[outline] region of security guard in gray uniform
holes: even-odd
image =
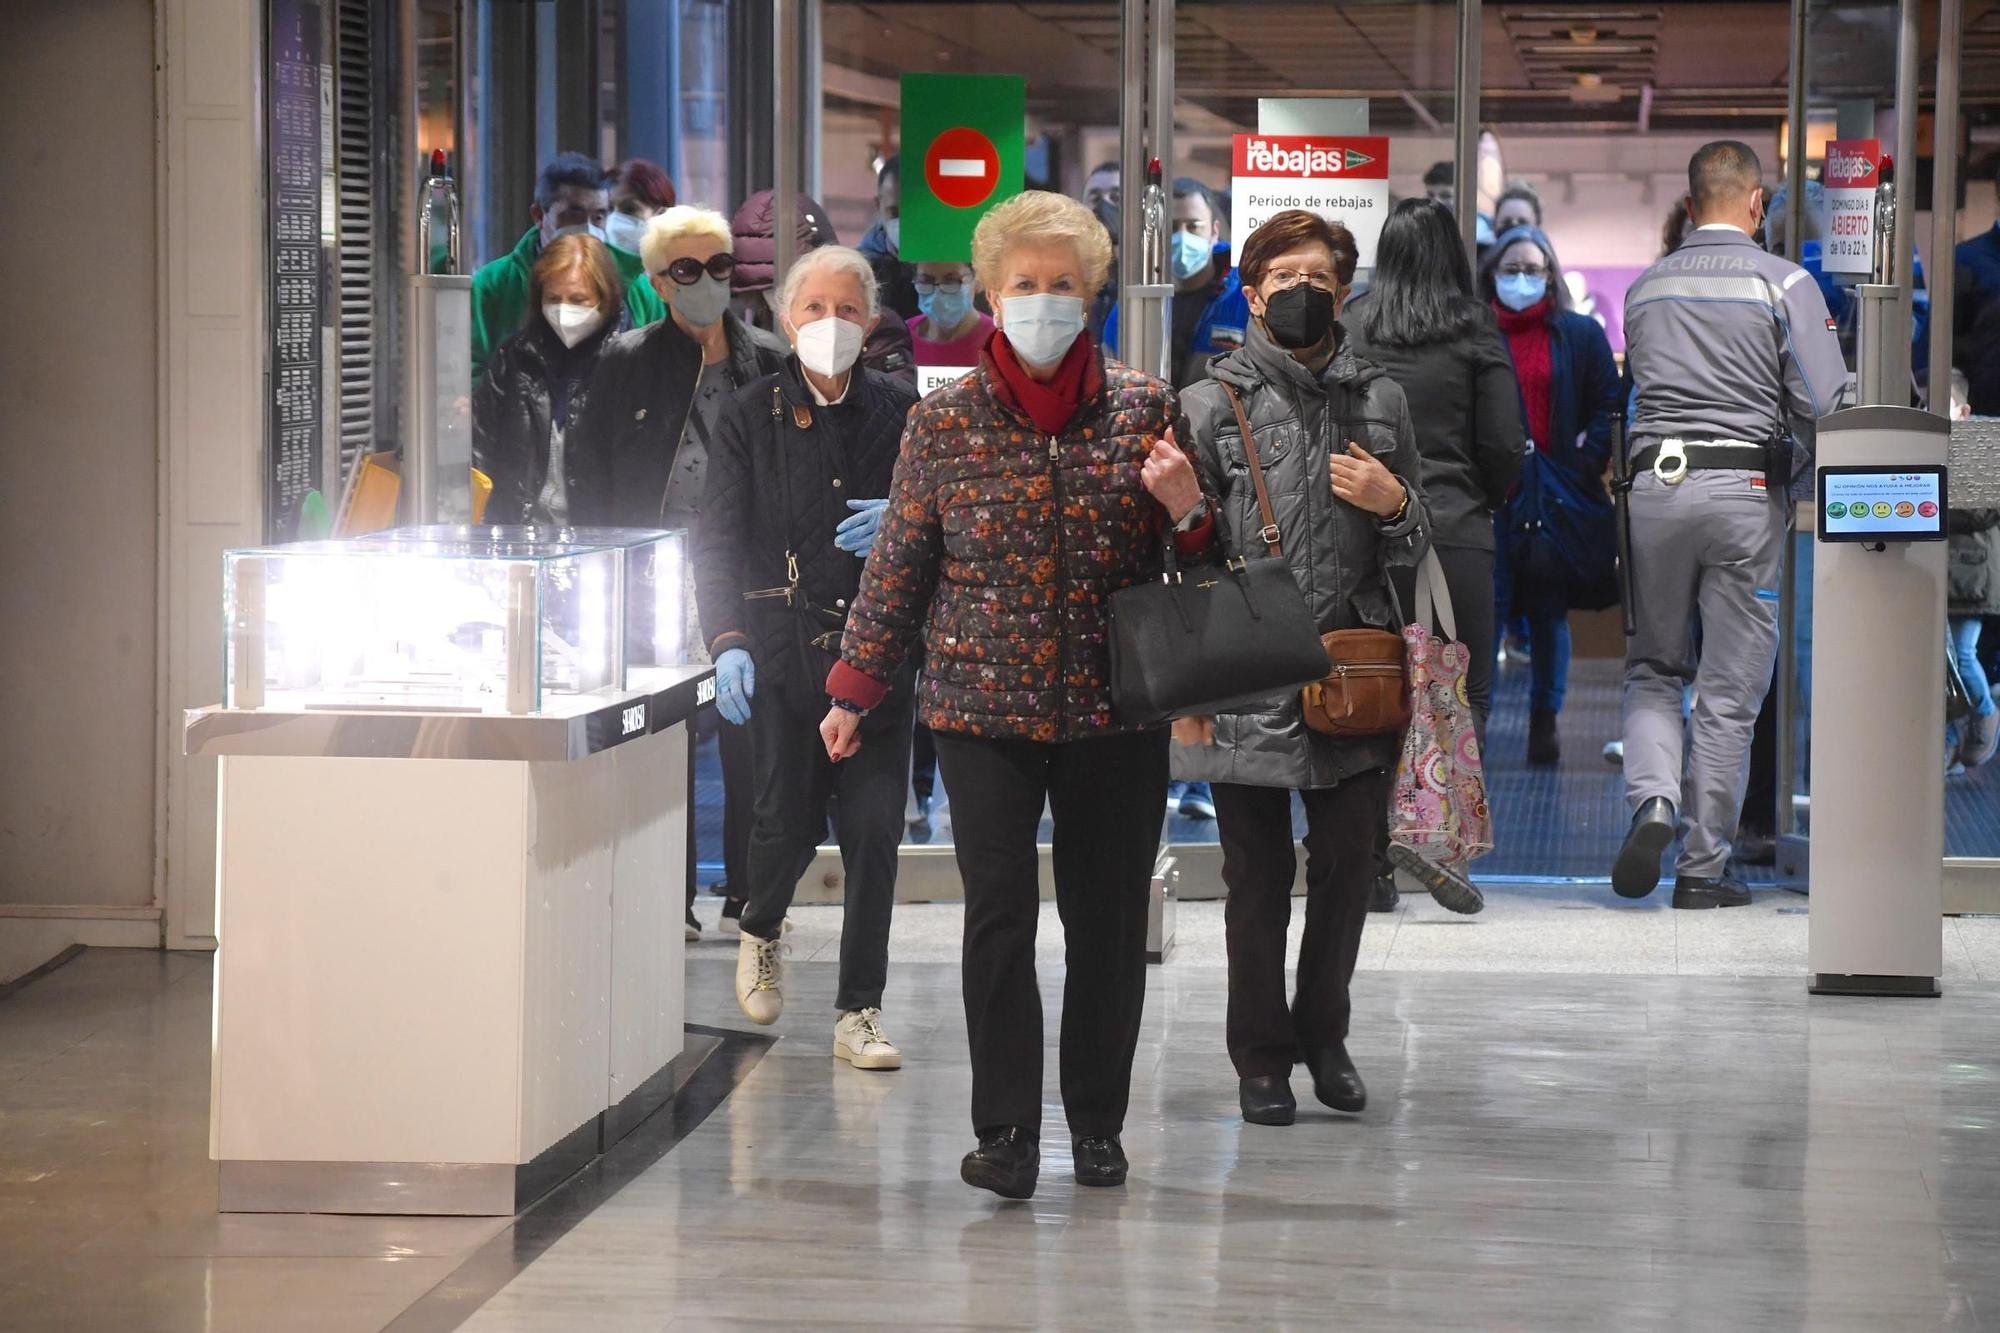
[[[1612,873],[1615,891],[1633,899],[1651,894],[1661,879],[1661,855],[1674,839],[1680,812],[1687,818],[1672,904],[1678,909],[1748,904],[1750,891],[1725,873],[1744,790],[1753,725],[1772,676],[1778,640],[1778,574],[1789,527],[1794,441],[1810,446],[1814,419],[1834,409],[1848,391],[1848,372],[1821,293],[1806,270],[1763,251],[1752,239],[1763,218],[1760,162],[1745,144],[1722,140],[1703,146],[1690,160],[1688,205],[1695,228],[1683,247],[1652,266],[1626,295],[1625,332],[1638,403],[1628,435],[1634,620],[1624,680],[1624,774],[1634,819]]]

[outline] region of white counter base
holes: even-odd
[[[224,755],[221,764],[218,948],[210,1153],[221,1165],[223,1210],[511,1214],[602,1150],[607,1110],[623,1132],[672,1092],[662,1073],[683,1047],[683,912],[690,853],[689,728],[679,724],[570,762]]]

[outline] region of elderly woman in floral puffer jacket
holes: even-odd
[[[1212,530],[1196,471],[1172,441],[1177,402],[1168,386],[1105,357],[1084,332],[1086,303],[1104,286],[1110,260],[1108,234],[1080,203],[1031,191],[993,208],[974,233],[974,267],[1000,325],[975,371],[916,406],[902,444],[888,508],[851,612],[822,734],[835,760],[856,752],[860,716],[878,703],[923,636],[920,718],[932,729],[951,808],[966,905],[963,982],[973,1068],[972,1121],[979,1143],[961,1165],[965,1182],[1015,1199],[1031,1196],[1038,1178],[1043,1043],[1034,955],[1039,903],[1037,831],[1046,800],[1054,816],[1054,874],[1068,957],[1061,1043],[1061,1082],[1079,1184],[1121,1185],[1128,1169],[1120,1141],[1143,1001],[1147,897],[1169,773],[1165,729],[1123,729],[1111,716],[1107,622],[1109,595],[1160,573],[1164,534],[1177,523],[1181,549],[1198,555]]]

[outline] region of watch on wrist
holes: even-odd
[[[869,715],[870,710],[852,701],[833,697],[830,704],[835,708],[851,713],[860,718],[864,718]]]

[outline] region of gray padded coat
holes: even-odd
[[[1415,433],[1403,392],[1381,368],[1356,356],[1341,333],[1340,349],[1318,377],[1282,349],[1253,320],[1246,346],[1211,363],[1210,380],[1183,390],[1180,440],[1202,471],[1205,492],[1217,498],[1218,554],[1226,558],[1267,558],[1260,513],[1240,430],[1222,384],[1236,388],[1251,423],[1285,558],[1309,601],[1321,632],[1362,627],[1401,630],[1385,573],[1389,565],[1415,564],[1429,544]],[[1243,712],[1216,717],[1214,746],[1174,749],[1173,772],[1177,779],[1300,789],[1327,788],[1369,769],[1394,766],[1401,738],[1334,738],[1305,727],[1296,690]],[[1408,514],[1391,527],[1337,498],[1331,490],[1330,459],[1348,441],[1357,441],[1402,480],[1412,496]]]

